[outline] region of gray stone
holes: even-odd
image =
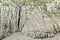
[[[60,8],[59,3],[60,3],[59,0],[53,0],[55,1],[50,0],[53,1],[51,2],[46,3],[48,4],[46,7],[42,6],[35,7],[33,6],[22,6],[22,7],[19,11],[19,8],[14,2],[8,1],[12,3],[12,5],[7,6],[6,4],[6,6],[3,4],[5,1],[6,3],[6,0],[1,3],[0,4],[0,24],[1,22],[0,27],[0,38],[3,36],[5,36],[12,32],[13,33],[17,31],[19,31],[23,33],[25,35],[35,38],[36,37],[40,37],[45,38],[46,34],[48,37],[46,38],[50,37],[55,36],[55,33],[60,32],[60,11],[59,6]],[[45,33],[50,33],[48,35]],[[20,10],[20,14],[19,12]],[[8,3],[9,2],[7,2],[7,3]],[[48,1],[49,1],[49,0],[48,0]]]
[[[15,33],[11,35],[10,36],[3,39],[4,40],[35,40],[35,39],[22,35],[24,34],[19,33]]]

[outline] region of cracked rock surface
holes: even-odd
[[[47,6],[46,7],[42,6],[36,6],[38,7],[27,5],[29,6],[23,6],[19,8],[16,4],[11,1],[8,1],[12,3],[12,5],[8,6],[7,6],[2,3],[0,3],[0,39],[1,39],[6,36],[8,36],[2,40],[36,40],[34,39],[38,40],[42,39],[40,40],[45,40],[44,38],[48,38],[46,40],[55,40],[58,39],[59,40],[60,35],[59,36],[60,33],[58,32],[60,32],[60,8],[59,4],[60,6],[60,1],[59,0],[55,0],[51,2],[46,4]],[[14,33],[16,32],[20,32],[23,34],[18,33]],[[4,0],[3,2],[5,2]],[[58,33],[59,33],[58,35],[57,33]],[[15,6],[12,6],[13,5]],[[13,33],[15,34],[12,34]],[[13,35],[10,35],[11,34]]]
[[[4,40],[60,40],[60,33],[57,33],[55,37],[51,38],[39,39],[34,39],[30,37],[24,35],[19,32],[15,33],[3,39]]]

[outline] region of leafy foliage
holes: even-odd
[[[40,6],[45,5],[45,2],[41,0],[24,0],[25,5],[31,5]]]
[[[16,6],[20,6],[24,4],[24,5],[28,5],[39,6],[46,6],[46,3],[44,1],[40,0],[10,0],[16,4],[18,5]],[[7,5],[7,6],[12,4],[10,3],[6,3],[3,5]],[[1,2],[3,1],[0,0],[0,1]]]

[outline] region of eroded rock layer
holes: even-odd
[[[15,3],[11,1],[8,1],[8,2],[5,0],[4,2],[3,0],[1,4],[0,2],[0,38],[3,38],[1,37],[6,36],[17,31],[19,31],[23,33],[25,35],[35,38],[46,38],[50,37],[50,38],[54,36],[55,36],[56,33],[60,32],[60,5],[59,7],[60,3],[59,5],[60,1],[59,0],[55,0],[51,2],[46,2],[45,6],[39,6],[27,5],[29,6],[24,5],[21,7],[19,6]],[[10,4],[11,3],[13,4]]]

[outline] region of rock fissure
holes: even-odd
[[[21,14],[21,6],[19,10],[18,22],[18,31],[19,29],[20,20]]]

